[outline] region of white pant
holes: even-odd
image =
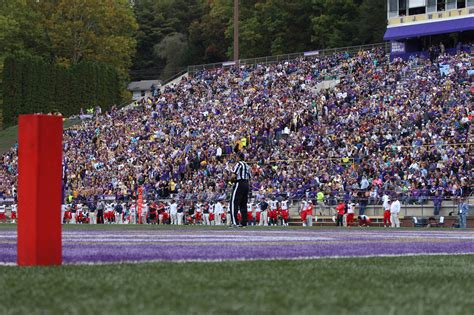
[[[222,222],[221,213],[216,213],[215,216],[215,220],[214,220],[216,225],[222,225]]]
[[[396,227],[399,228],[400,226],[400,222],[398,217],[398,213],[391,213],[391,225],[392,227]]]
[[[260,221],[259,224],[261,226],[268,226],[268,212],[266,209],[265,211],[261,211],[260,217]]]
[[[226,225],[229,226],[232,224],[232,220],[231,215],[232,214],[228,213],[226,215]]]
[[[171,223],[173,225],[179,224],[178,223],[178,213],[172,213],[171,215],[170,213]]]
[[[71,217],[70,224],[76,224],[76,213],[71,213]]]
[[[122,214],[120,213],[115,213],[115,223],[118,224],[122,224]]]
[[[184,213],[177,213],[177,223],[178,225],[182,225],[183,223],[183,219]]]
[[[61,210],[61,223],[62,225],[64,221],[65,211],[63,210]]]
[[[89,224],[96,224],[97,220],[96,217],[96,213],[94,212],[90,212],[89,215]]]
[[[311,215],[307,215],[306,218],[306,226],[312,226],[313,220],[313,216]]]
[[[136,214],[135,212],[131,212],[130,217],[130,224],[136,224]]]
[[[147,217],[147,213],[145,212],[143,213],[142,214],[142,224],[147,224],[147,219],[146,221]]]
[[[210,225],[209,215],[210,214],[206,213],[204,215],[203,213],[204,225]]]

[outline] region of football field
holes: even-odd
[[[474,303],[472,284],[474,280],[474,231],[445,229],[404,229],[398,230],[366,228],[259,228],[233,229],[217,227],[122,226],[118,225],[98,226],[66,226],[63,230],[63,267],[16,267],[16,226],[0,225],[0,289],[3,295],[0,305],[0,314],[129,314],[133,313],[150,314],[352,314],[472,314]]]

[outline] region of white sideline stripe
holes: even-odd
[[[158,259],[135,261],[100,262],[87,262],[63,263],[63,265],[92,265],[103,265],[126,264],[141,264],[162,262],[177,263],[187,263],[192,262],[207,263],[230,262],[237,261],[241,262],[250,261],[283,261],[306,260],[336,259],[365,258],[388,257],[403,257],[426,256],[450,256],[454,255],[458,256],[465,255],[474,255],[474,252],[453,253],[443,252],[438,253],[418,253],[396,254],[389,254],[353,256],[308,256],[284,258],[247,258],[225,259],[184,259],[174,260]],[[0,262],[0,266],[18,266],[14,263]]]
[[[97,234],[87,235],[83,234],[75,235],[63,235],[62,239],[64,243],[73,244],[77,242],[94,241],[101,241],[106,243],[127,242],[136,242],[159,243],[174,242],[178,241],[188,243],[196,243],[208,241],[217,243],[231,241],[241,242],[268,241],[315,241],[319,240],[334,241],[357,240],[376,241],[406,239],[411,237],[415,239],[451,240],[455,241],[474,240],[474,234],[407,234],[403,235],[385,234],[324,234],[326,233],[316,234],[309,233],[303,234],[278,234],[274,235],[265,233],[257,234],[237,233],[201,235],[173,234],[169,235],[157,234],[141,235],[125,234],[110,235]],[[16,241],[17,235],[0,235],[0,240]]]
[[[378,229],[374,230],[361,229],[325,230],[316,228],[312,229],[290,229],[286,230],[269,228],[254,229],[246,230],[245,232],[241,231],[226,229],[222,229],[222,225],[218,230],[210,226],[206,229],[195,230],[189,229],[182,229],[170,230],[166,229],[132,230],[106,230],[90,230],[86,229],[80,230],[64,230],[62,233],[63,236],[76,236],[86,234],[91,236],[104,234],[112,236],[117,235],[121,236],[125,234],[133,236],[168,235],[214,235],[239,234],[241,233],[249,235],[276,234],[302,234],[306,235],[317,234],[355,235],[362,235],[375,236],[382,235],[401,236],[412,235],[416,236],[431,235],[474,235],[474,230],[447,230],[442,231],[438,230],[421,230],[417,231],[413,230]],[[17,235],[17,230],[12,230],[6,231],[0,229],[0,236],[8,236]],[[127,224],[122,226],[126,228]]]
[[[237,225],[236,218],[234,216],[234,202],[236,193],[238,188],[239,182],[236,182],[232,196],[230,203],[230,210],[231,214],[232,222],[234,225]]]

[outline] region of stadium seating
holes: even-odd
[[[396,59],[391,62],[382,50],[375,49],[351,55],[343,53],[322,57],[313,57],[267,65],[249,65],[224,69],[204,70],[165,87],[153,98],[143,99],[127,109],[99,114],[64,132],[64,180],[65,196],[83,200],[112,195],[119,199],[130,200],[136,197],[137,186],[144,185],[147,199],[176,197],[185,200],[208,200],[225,199],[229,191],[229,173],[233,162],[232,151],[241,150],[247,154],[253,172],[252,189],[254,198],[269,195],[295,200],[315,198],[317,192],[323,192],[327,201],[358,199],[364,191],[379,199],[384,192],[402,195],[404,204],[423,203],[437,196],[452,198],[470,195],[472,186],[472,138],[468,136],[473,114],[472,76],[467,73],[472,66],[470,54],[441,55],[435,63],[417,57],[406,61]],[[17,151],[15,147],[1,157],[0,195],[15,196]],[[320,88],[326,76],[339,78],[337,84],[329,89]]]

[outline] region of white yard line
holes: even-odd
[[[403,257],[426,256],[449,256],[474,255],[474,253],[455,253],[442,252],[438,253],[417,253],[395,254],[377,254],[357,256],[309,256],[285,258],[247,258],[225,259],[181,259],[177,260],[157,259],[134,261],[134,260],[117,262],[86,262],[64,263],[62,265],[104,265],[127,264],[140,264],[164,262],[175,263],[187,263],[191,262],[204,263],[232,262],[236,261],[240,262],[253,261],[283,261],[306,260],[335,259],[344,259],[359,258],[363,259],[367,258],[386,257]],[[12,263],[0,262],[0,266],[17,266],[16,263]]]

